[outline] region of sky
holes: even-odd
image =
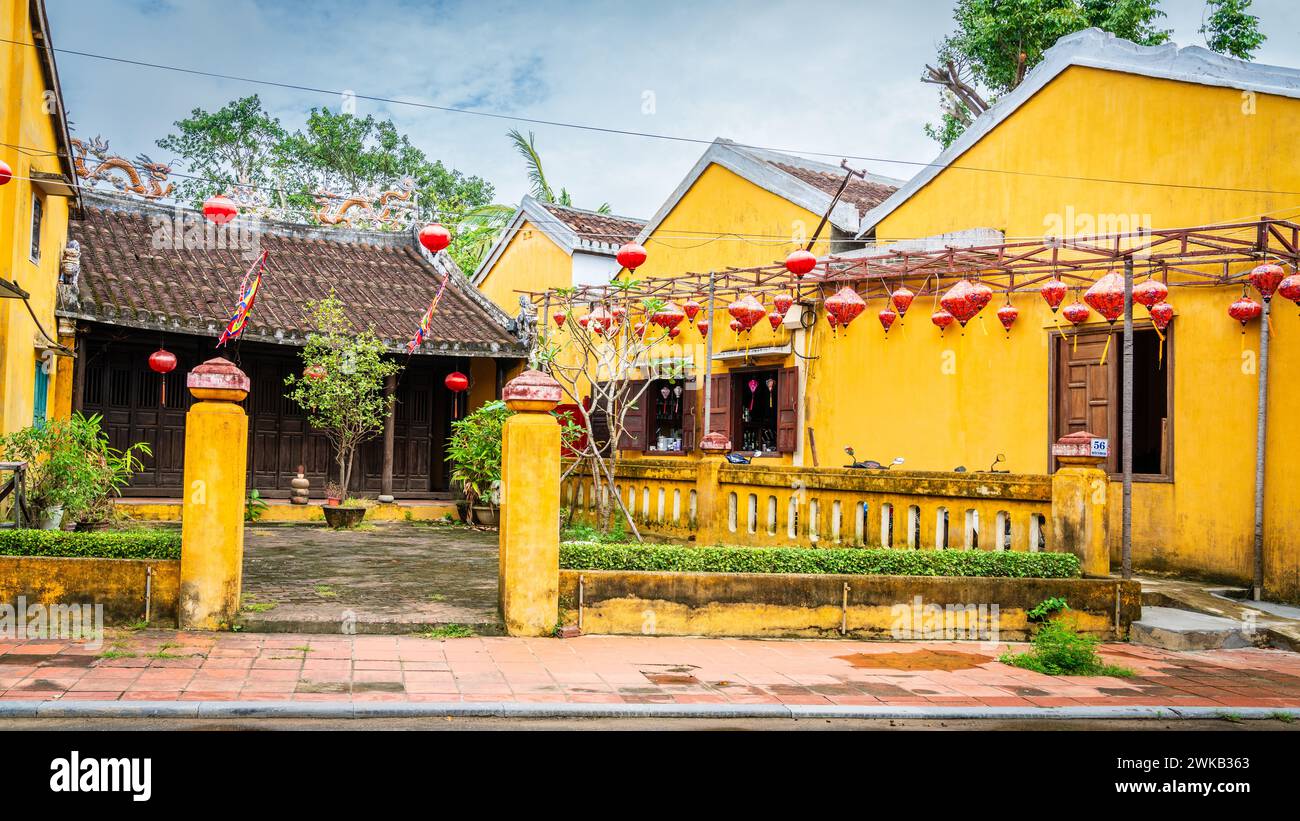
[[[115,153],[171,161],[154,143],[195,107],[215,110],[230,100],[256,92],[288,129],[300,128],[312,106],[339,109],[341,91],[498,114],[705,140],[719,137],[798,153],[827,152],[829,163],[848,156],[925,162],[940,151],[921,129],[938,118],[937,90],[918,81],[922,67],[951,28],[952,0],[891,2],[741,1],[590,2],[539,0],[526,3],[395,0],[46,0],[54,45],[60,48],[329,90],[324,94],[188,75],[62,53],[56,56],[74,136],[104,136]],[[524,167],[504,134],[512,127],[533,131],[552,188],[566,187],[579,208],[609,202],[617,215],[651,217],[705,149],[703,145],[503,120],[358,99],[355,113],[392,119],[429,157],[495,184],[497,202],[516,204],[529,187]],[[1289,0],[1256,0],[1253,8],[1269,37],[1256,61],[1299,67],[1300,3]],[[1180,45],[1200,44],[1201,0],[1163,0],[1167,27]],[[915,172],[909,165],[854,160],[851,164],[885,176],[905,178]]]

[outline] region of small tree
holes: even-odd
[[[358,332],[344,313],[342,305],[332,290],[326,298],[307,303],[306,315],[313,328],[302,351],[303,375],[290,375],[286,380],[289,397],[305,410],[312,425],[322,430],[335,449],[340,483],[345,494],[349,486],[356,451],[359,446],[382,432],[385,420],[392,409],[393,397],[384,394],[385,379],[401,370],[397,363],[385,358],[386,348],[371,328]]]

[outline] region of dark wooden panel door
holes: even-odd
[[[1074,337],[1057,337],[1056,342],[1056,368],[1054,405],[1055,417],[1053,440],[1070,433],[1086,430],[1101,438],[1114,438],[1118,433],[1117,381],[1118,335],[1112,343],[1105,363],[1100,362],[1109,334],[1083,334],[1078,337],[1076,348]],[[1110,472],[1117,471],[1117,448],[1113,447],[1106,468]]]

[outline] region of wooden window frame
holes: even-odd
[[[1162,474],[1133,473],[1134,483],[1170,484],[1174,483],[1175,447],[1175,416],[1176,345],[1171,326],[1161,332],[1164,336],[1164,367],[1166,371],[1166,412],[1167,416],[1166,445]],[[1057,468],[1050,446],[1061,437],[1057,393],[1059,332],[1054,328],[1048,330],[1052,343],[1049,348],[1047,398],[1049,423],[1048,460],[1049,472]],[[1108,357],[1122,357],[1121,337],[1123,333],[1123,326],[1090,325],[1064,334],[1064,344],[1069,344],[1075,332],[1088,336],[1111,334],[1115,337]],[[1116,432],[1108,436],[1114,443],[1121,437],[1122,414],[1122,370],[1116,358],[1115,406]],[[1134,318],[1133,331],[1155,330],[1150,319],[1141,320]],[[1116,481],[1122,480],[1122,472],[1108,472],[1109,479]]]
[[[782,381],[789,371],[796,381],[796,414],[802,405],[798,384],[798,366],[787,366],[779,362],[770,364],[759,364],[729,368],[726,375],[730,377],[731,400],[735,400],[742,383],[739,377],[753,373],[775,371],[777,380],[777,394],[778,412],[776,420],[776,430],[778,449],[770,452],[765,451],[760,453],[755,457],[760,459],[779,458],[795,453],[798,445],[798,419],[795,424],[796,438],[795,448],[790,450],[779,450],[780,430],[781,430],[779,400]],[[736,452],[751,453],[738,447],[742,414],[730,413],[730,428],[726,433],[732,444],[732,450]],[[733,406],[738,406],[738,402],[732,401]]]
[[[34,264],[39,265],[41,258],[44,228],[44,202],[39,193],[33,190],[32,195],[29,228],[29,260]]]

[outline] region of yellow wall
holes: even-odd
[[[942,339],[928,322],[929,300],[918,300],[906,329],[885,341],[873,317],[881,302],[873,300],[850,341],[824,345],[814,389],[839,401],[818,403],[811,422],[832,447],[855,439],[860,452],[905,455],[911,467],[942,469],[958,463],[983,467],[996,451],[1006,452],[1011,471],[1047,470],[1049,316],[1038,296],[1015,299],[1022,313],[1008,343],[991,314],[973,322],[963,338],[952,328]],[[1242,109],[1250,100],[1237,91],[1075,67],[1069,69],[956,161],[962,166],[1239,189],[1300,190],[1300,169],[1286,153],[1300,138],[1300,100],[1256,95],[1253,115]],[[1258,322],[1249,329],[1243,345],[1239,327],[1225,316],[1227,305],[1241,292],[1239,287],[1173,290],[1169,300],[1178,313],[1174,321],[1173,484],[1137,484],[1134,493],[1135,560],[1139,566],[1182,569],[1245,582],[1251,571],[1254,445],[1257,379],[1250,367],[1258,346]],[[1064,214],[1106,222],[1113,215],[1137,214],[1151,228],[1177,227],[1300,213],[1300,196],[1149,186],[949,170],[936,177],[877,226],[879,240],[924,236],[973,227],[996,227],[1011,237],[1043,236]],[[1300,349],[1288,342],[1300,336],[1295,306],[1278,298],[1273,317],[1266,550],[1267,586],[1276,595],[1300,598],[1300,514],[1283,502],[1288,480],[1286,416],[1299,400]],[[943,371],[944,357],[952,357],[955,373]],[[1110,533],[1117,558],[1119,527]]]
[[[517,288],[535,291],[572,286],[572,261],[568,254],[528,220],[524,220],[516,233],[478,287],[481,291],[513,317],[517,312],[519,307]]]
[[[32,170],[56,173],[64,172],[56,153],[60,148],[55,121],[44,109],[47,83],[35,48],[6,47],[0,60],[0,130],[3,134],[0,156],[11,166],[14,178],[0,189],[0,276],[14,280],[31,295],[31,307],[50,336],[57,334],[54,313],[59,262],[66,239],[68,202],[64,197],[45,196],[40,263],[33,263],[29,257],[33,185],[27,180]],[[20,300],[0,298],[0,432],[9,432],[33,424],[35,369],[39,352],[35,346],[36,326]],[[28,2],[14,2],[0,16],[0,38],[27,43],[34,42]],[[50,374],[47,407],[53,416],[56,373]],[[57,358],[57,369],[71,370],[72,359]]]

